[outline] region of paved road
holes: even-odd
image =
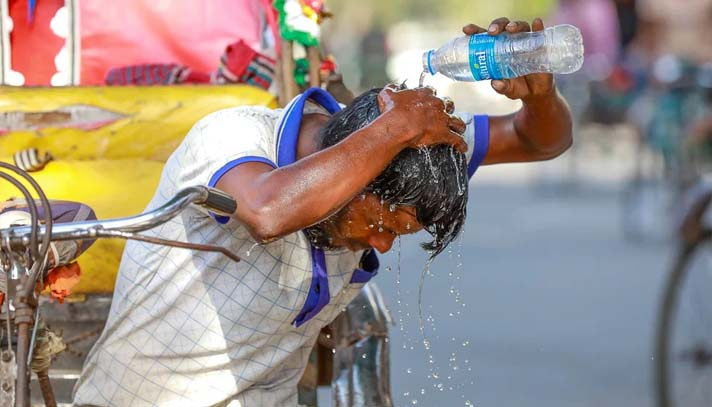
[[[418,327],[417,307],[418,277],[427,259],[416,243],[424,236],[404,238],[401,253],[401,284],[398,288],[395,271],[381,273],[377,282],[386,296],[398,325],[392,332],[392,386],[397,406],[465,406],[468,400],[475,406],[513,407],[544,406],[550,407],[651,406],[652,329],[663,275],[670,260],[671,249],[663,244],[634,245],[623,240],[620,231],[620,188],[613,183],[583,183],[577,190],[557,193],[534,185],[525,176],[506,182],[485,175],[472,181],[465,238],[433,263],[422,294],[426,319],[425,333],[432,341],[433,364],[429,364]],[[382,264],[397,268],[396,250],[383,258]],[[402,306],[397,306],[396,291],[400,287]],[[450,289],[460,290],[460,303]]]

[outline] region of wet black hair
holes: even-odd
[[[365,192],[372,192],[390,205],[409,205],[415,207],[417,220],[434,239],[430,241],[420,245],[430,253],[431,259],[439,254],[458,236],[465,222],[468,193],[467,163],[464,155],[447,144],[422,148],[408,148],[401,151],[381,174],[368,185]],[[368,91],[354,99],[352,103],[333,116],[321,130],[319,136],[320,150],[335,145],[349,135],[373,122],[381,113],[378,104],[378,95],[381,89],[377,88]]]

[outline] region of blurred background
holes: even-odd
[[[482,167],[471,181],[467,228],[459,241],[430,265],[418,244],[425,236],[406,236],[383,261],[378,281],[391,313],[391,384],[395,405],[448,406],[712,406],[712,276],[705,250],[694,252],[689,281],[680,288],[674,323],[660,329],[671,332],[682,356],[694,352],[692,368],[679,361],[674,404],[658,404],[657,357],[668,357],[674,365],[677,353],[663,354],[656,349],[656,327],[660,325],[661,305],[681,242],[678,230],[688,204],[706,188],[706,176],[712,164],[712,116],[709,111],[712,86],[712,0],[389,0],[329,1],[325,5],[334,16],[323,21],[320,46],[323,56],[332,55],[347,87],[356,93],[394,81],[416,86],[422,69],[421,54],[459,35],[464,24],[473,23],[485,27],[497,16],[529,21],[541,16],[547,26],[570,23],[582,30],[585,48],[585,66],[575,74],[557,77],[558,88],[569,102],[575,121],[575,145],[558,159],[543,163]],[[454,99],[457,109],[480,114],[509,114],[521,105],[495,93],[488,82],[458,83],[438,75],[426,78],[425,84]],[[46,79],[33,82],[20,65],[41,48],[24,49],[9,69],[6,55],[5,85],[100,84],[105,72],[93,78],[72,71],[71,58],[59,52]],[[331,406],[328,387],[319,389],[319,406]],[[5,6],[27,7],[24,1],[4,0]],[[217,67],[208,65],[195,67],[208,71]]]
[[[485,27],[496,17],[526,20],[541,16],[547,25],[570,23],[582,30],[586,59],[581,72],[556,78],[560,92],[567,98],[575,119],[575,146],[562,156],[547,163],[482,167],[471,181],[468,225],[458,245],[431,265],[422,290],[423,332],[418,317],[419,278],[427,258],[417,247],[418,238],[404,238],[402,253],[392,253],[385,261],[402,274],[384,273],[377,282],[387,297],[398,328],[392,330],[393,386],[396,405],[452,406],[457,405],[500,406],[712,406],[712,371],[708,363],[693,369],[678,362],[686,343],[709,349],[712,332],[712,276],[708,260],[695,260],[680,293],[673,324],[657,330],[670,331],[676,342],[668,357],[675,376],[670,404],[660,404],[656,354],[656,326],[660,325],[662,297],[671,290],[667,284],[680,243],[676,232],[689,202],[709,170],[710,98],[712,2],[704,0],[673,2],[665,0],[455,1],[331,2],[335,15],[326,46],[342,61],[359,61],[340,65],[348,86],[363,90],[388,80],[418,84],[421,54],[459,35],[462,26],[471,22]],[[519,104],[496,94],[487,83],[458,83],[438,75],[426,78],[426,84],[453,98],[458,109],[480,113],[505,114],[519,109]],[[423,346],[423,335],[433,343],[430,352]],[[695,256],[707,257],[705,248]]]

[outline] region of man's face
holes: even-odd
[[[391,206],[387,203],[381,203],[380,198],[373,194],[367,193],[356,197],[345,207],[322,226],[329,237],[329,246],[336,248],[340,247],[355,251],[373,248],[382,253],[387,252],[391,247],[395,238],[400,235],[418,232],[423,227],[417,222],[415,208],[408,206]]]

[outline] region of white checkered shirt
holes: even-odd
[[[303,233],[294,233],[267,245],[256,245],[247,230],[235,218],[221,225],[207,213],[197,208],[188,208],[179,217],[145,234],[170,239],[219,245],[238,254],[243,260],[237,264],[219,253],[200,252],[130,241],[124,251],[116,283],[110,315],[102,334],[88,356],[75,390],[74,404],[79,405],[114,406],[190,406],[293,407],[297,405],[297,385],[319,332],[357,295],[364,283],[350,283],[353,271],[358,265],[362,252],[326,252],[326,262],[330,301],[314,318],[297,328],[292,323],[303,307],[312,281],[311,247]],[[276,163],[278,128],[286,110],[274,110],[258,107],[240,107],[216,112],[199,121],[166,163],[156,194],[147,209],[151,210],[164,203],[184,187],[205,184],[227,163],[246,157],[258,157]]]

